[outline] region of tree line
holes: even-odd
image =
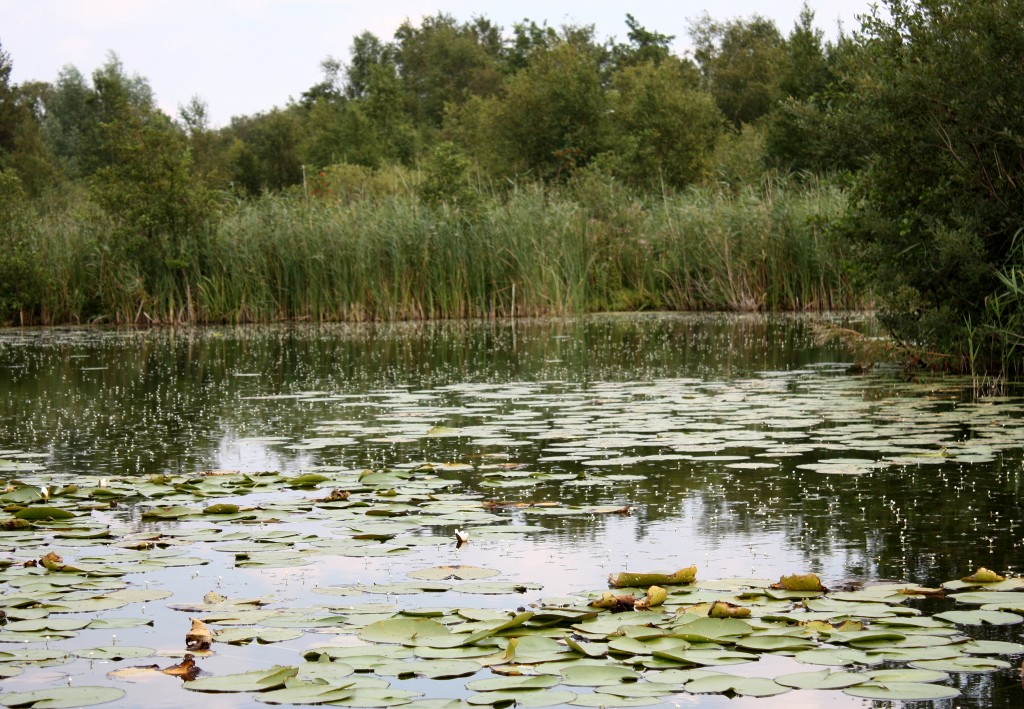
[[[529,185],[575,199],[594,217],[601,217],[600,193],[613,192],[637,209],[704,189],[735,195],[747,188],[816,189],[824,183],[843,192],[846,206],[826,219],[828,237],[843,245],[842,267],[900,342],[915,348],[1004,366],[1016,360],[1024,287],[1019,240],[1024,191],[1024,0],[886,0],[861,18],[860,28],[827,41],[808,5],[785,33],[767,18],[696,19],[686,28],[693,50],[684,57],[672,53],[673,35],[647,28],[627,14],[625,41],[600,39],[591,25],[554,27],[526,20],[506,30],[481,16],[465,22],[443,13],[401,25],[389,40],[364,31],[353,39],[349,57],[323,60],[323,79],[286,104],[211,128],[203,100],[195,97],[172,118],[157,108],[148,81],[127,71],[114,54],[89,76],[69,65],[51,82],[10,83],[12,58],[0,48],[0,237],[7,243],[0,260],[0,318],[39,320],[34,296],[44,278],[36,248],[40,215],[62,213],[77,221],[104,225],[98,257],[131,262],[142,293],[169,289],[185,302],[211,267],[205,254],[223,222],[248,202],[281,198],[346,201],[382,191],[381,174],[409,184],[419,203],[471,223],[484,208]]]

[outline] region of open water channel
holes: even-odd
[[[7,482],[2,521],[23,518],[0,532],[0,703],[24,707],[41,698],[24,692],[61,689],[48,706],[178,706],[249,707],[265,701],[421,708],[520,705],[771,707],[888,706],[904,695],[941,708],[1024,706],[1020,672],[1024,558],[1021,487],[1024,397],[975,398],[965,380],[912,378],[886,368],[851,375],[847,353],[815,342],[811,318],[654,314],[506,322],[256,327],[130,331],[72,329],[0,331],[0,471]],[[586,605],[608,589],[608,575],[624,571],[669,573],[695,564],[697,583],[668,587],[668,600],[650,611],[599,612]],[[194,684],[158,672],[182,660],[192,617],[204,621],[215,639],[209,651],[192,653],[202,672]],[[873,677],[880,701],[816,684],[886,669],[914,669],[908,676]],[[686,685],[712,673],[789,680],[714,694],[715,685]],[[752,612],[727,631],[707,625],[708,604],[723,599]],[[770,590],[782,575],[816,573],[829,593]],[[1010,578],[997,584],[950,583],[941,599],[934,590],[981,567]],[[226,685],[192,690],[210,678],[234,676]],[[37,565],[51,551],[62,561]]]

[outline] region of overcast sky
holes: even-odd
[[[147,78],[162,109],[175,117],[179,107],[196,94],[208,104],[212,125],[225,125],[232,116],[255,113],[285,104],[321,79],[320,62],[329,55],[347,61],[352,37],[367,29],[387,40],[407,17],[416,25],[422,17],[443,11],[462,21],[481,15],[506,28],[525,18],[557,27],[566,24],[594,24],[600,38],[626,39],[625,14],[629,11],[645,28],[677,36],[675,51],[683,53],[688,47],[687,26],[706,12],[716,19],[747,17],[757,12],[772,19],[787,35],[799,13],[803,0],[636,0],[630,3],[594,1],[585,3],[560,0],[520,0],[497,5],[459,0],[262,0],[0,0],[0,46],[12,56],[14,83],[32,80],[53,81],[62,67],[70,63],[88,76],[104,62],[108,51],[117,52],[127,72]],[[834,38],[839,22],[847,32],[859,28],[856,16],[869,10],[870,0],[810,0],[819,26]]]

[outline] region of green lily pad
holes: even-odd
[[[253,671],[241,673],[199,678],[190,682],[184,683],[184,687],[192,691],[222,693],[245,692],[261,692],[279,688],[284,686],[287,680],[295,676],[298,672],[298,668],[293,666],[277,666],[264,670]]]
[[[885,669],[866,672],[864,676],[874,682],[885,684],[896,682],[936,683],[947,681],[949,677],[948,673],[934,670],[920,669]]]
[[[962,672],[975,673],[988,672],[1008,668],[1012,665],[1006,661],[984,657],[962,656],[943,659],[914,661],[909,663],[910,667],[948,672]]]
[[[972,605],[988,605],[1001,608],[1024,608],[1024,592],[1014,591],[971,591],[957,594],[953,596],[957,602]]]
[[[132,646],[105,646],[100,647],[72,650],[73,654],[81,658],[86,659],[104,660],[117,661],[127,659],[135,659],[153,656],[156,654],[156,650],[151,648]]]
[[[447,628],[434,620],[415,618],[393,618],[372,623],[361,629],[358,634],[360,638],[369,642],[375,642],[413,646],[426,637],[448,637],[450,633]]]
[[[289,686],[260,693],[254,698],[260,702],[270,704],[325,704],[350,698],[355,691],[345,684],[340,686],[316,682],[298,682],[292,681]]]
[[[840,671],[833,672],[827,669],[818,671],[789,674],[777,677],[773,681],[783,686],[799,689],[841,689],[865,682],[865,675],[859,673]]]
[[[464,700],[469,704],[474,706],[495,705],[505,706],[511,704],[529,709],[535,709],[569,703],[577,697],[576,693],[563,690],[533,690],[531,691],[489,691],[471,695]]]
[[[386,676],[395,676],[401,678],[421,677],[433,679],[447,679],[467,676],[477,673],[481,668],[480,663],[470,660],[445,659],[441,660],[423,660],[416,662],[401,662],[383,663],[375,667],[375,673]]]
[[[782,651],[799,651],[815,647],[815,641],[806,638],[775,635],[762,635],[758,636],[747,636],[736,641],[736,646],[748,649],[773,652]]]
[[[933,684],[909,682],[894,682],[890,683],[867,683],[841,690],[846,694],[860,698],[887,701],[919,701],[948,699],[959,696],[959,691],[955,688]]]
[[[498,576],[500,572],[492,569],[470,566],[439,566],[420,570],[408,572],[408,576],[415,579],[441,581],[446,580],[476,580]]]
[[[959,646],[964,653],[975,655],[985,655],[998,654],[1015,655],[1024,654],[1024,644],[1011,642],[984,640],[971,640]]]
[[[936,614],[934,618],[945,620],[953,623],[965,625],[1010,625],[1024,622],[1024,617],[1016,614],[1004,611],[990,610],[956,611],[955,610]]]
[[[94,686],[75,686],[11,693],[0,694],[0,704],[11,707],[31,706],[35,709],[59,709],[92,706],[118,700],[125,696],[125,691],[119,688]]]
[[[596,692],[587,694],[579,694],[570,704],[575,706],[594,707],[598,708],[603,707],[613,708],[618,707],[637,707],[654,705],[662,703],[658,697],[625,697],[609,694],[602,692]]]
[[[582,664],[566,667],[561,671],[562,683],[571,686],[588,686],[593,687],[617,684],[624,682],[634,682],[640,679],[640,675],[636,672],[627,668],[608,665],[591,665]]]
[[[472,681],[466,684],[466,688],[475,692],[507,691],[545,689],[557,685],[560,681],[553,675],[537,675],[527,676],[510,676],[496,677]]]
[[[777,683],[773,680],[764,678],[748,678],[724,674],[716,676],[711,676],[695,679],[684,685],[687,692],[696,694],[709,693],[724,693],[731,692],[741,696],[760,697],[766,697],[786,693],[792,688]]]

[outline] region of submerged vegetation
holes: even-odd
[[[979,374],[1020,368],[1021,162],[1023,9],[1019,0],[888,0],[862,17],[860,30],[827,41],[808,5],[787,35],[762,16],[719,21],[704,15],[686,28],[693,50],[683,57],[672,53],[674,38],[626,16],[626,41],[599,39],[588,25],[556,28],[526,20],[505,31],[482,16],[466,23],[444,14],[403,22],[389,42],[366,31],[354,38],[348,61],[327,57],[322,80],[286,105],[211,128],[203,100],[195,97],[174,120],[159,110],[146,79],[127,73],[115,55],[88,78],[70,65],[52,82],[10,83],[12,59],[0,49],[0,317],[6,323],[240,322],[257,320],[439,318],[647,309],[794,309],[872,306],[904,350],[939,353],[938,361],[964,364]]]

